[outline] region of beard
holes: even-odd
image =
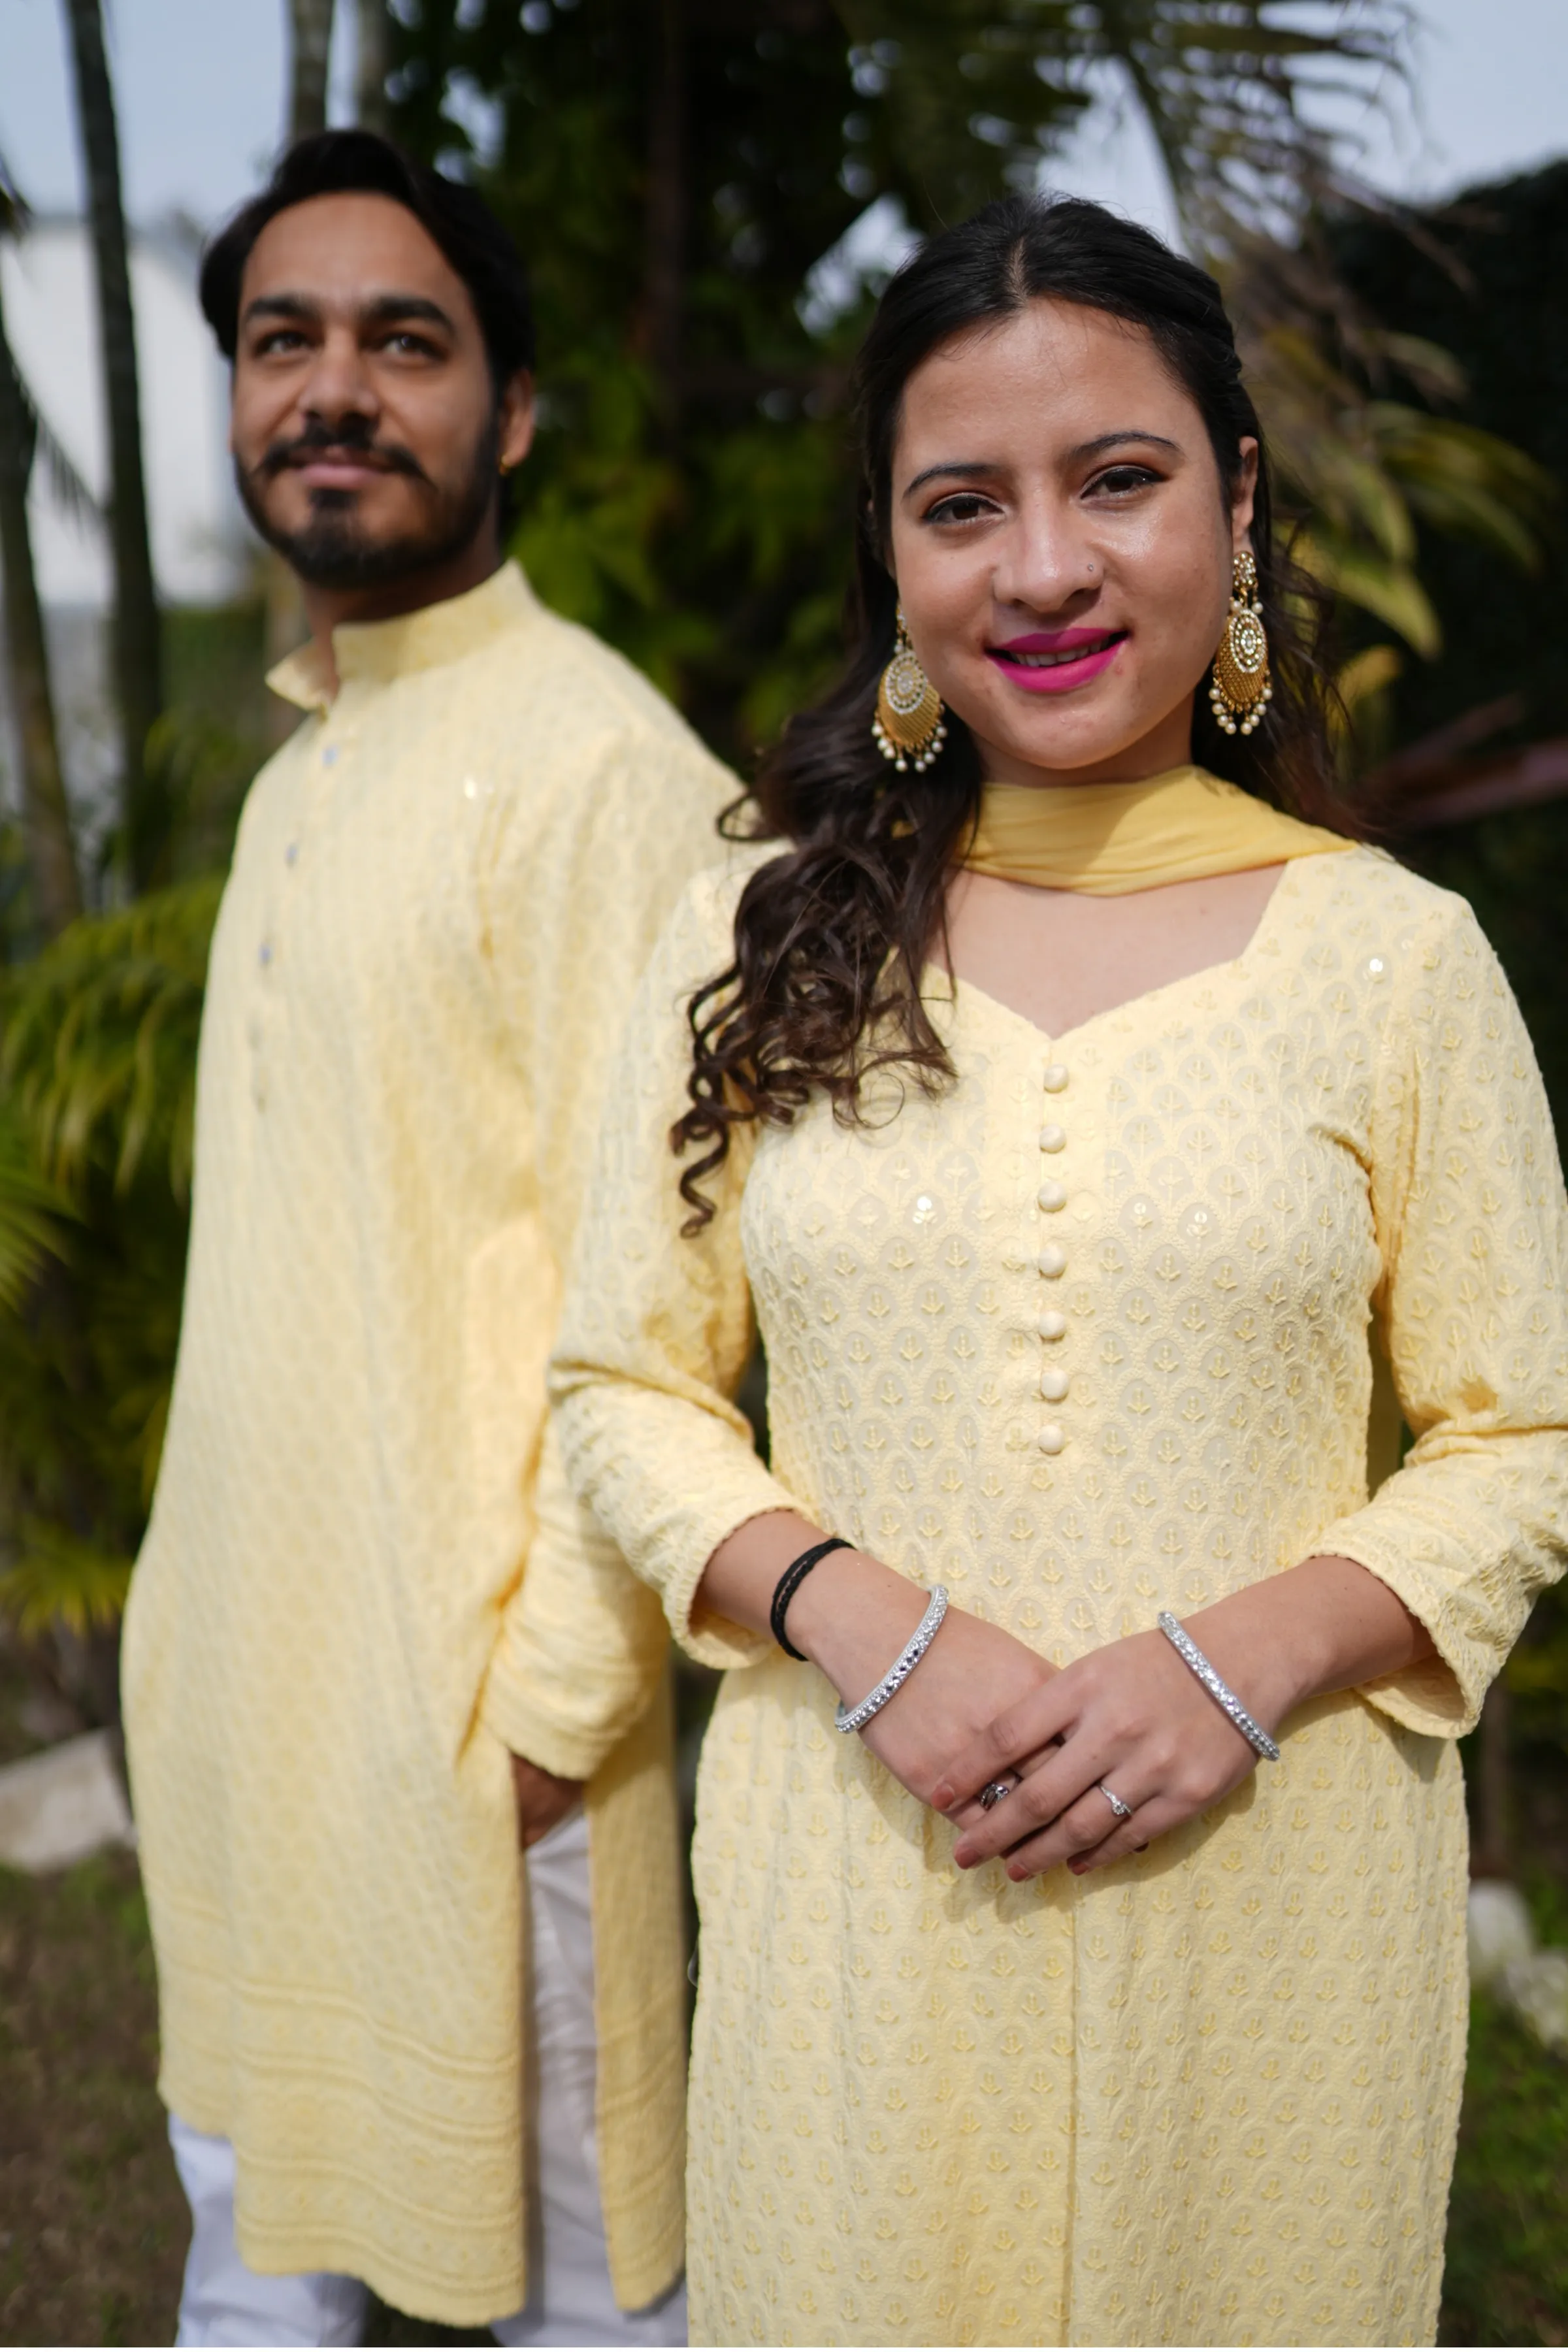
[[[235,458],[235,478],[239,498],[254,528],[307,585],[341,592],[384,585],[441,565],[465,553],[486,524],[496,497],[500,439],[499,418],[491,416],[479,437],[466,475],[450,489],[436,485],[410,450],[396,445],[379,445],[357,418],[345,418],[334,428],[315,423],[294,441],[271,446],[254,468]],[[269,518],[263,504],[262,487],[293,464],[328,448],[375,454],[389,469],[423,484],[426,496],[424,525],[377,538],[365,527],[354,491],[320,490],[312,493],[310,517],[301,528],[283,530]]]

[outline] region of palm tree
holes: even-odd
[[[290,77],[287,134],[289,142],[324,129],[326,122],[328,78],[334,9],[332,0],[289,0],[288,15],[290,36]]]
[[[391,124],[385,87],[390,63],[390,22],[387,0],[356,0],[355,120],[362,127],[385,134]]]
[[[133,888],[145,888],[157,873],[167,848],[167,798],[148,760],[147,740],[163,701],[162,630],[152,565],[142,452],[140,394],[116,118],[99,0],[66,0],[95,261],[109,437],[110,480],[110,525],[115,587],[113,644],[115,695],[121,730],[121,822],[125,877]]]
[[[40,423],[10,347],[0,293],[0,569],[4,577],[5,649],[20,751],[23,800],[36,926],[47,938],[54,936],[80,911],[81,895],[59,753],[47,648],[32,548],[26,495],[40,436]],[[24,209],[0,165],[0,234],[16,236],[23,225]]]

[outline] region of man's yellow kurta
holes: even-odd
[[[538,1505],[573,1548],[570,1505],[538,1492],[545,1356],[616,1038],[642,964],[685,880],[715,855],[714,819],[734,784],[645,680],[590,635],[544,611],[512,565],[474,592],[400,620],[336,632],[341,689],[330,705],[308,656],[286,663],[273,683],[311,714],[252,788],[214,942],[199,1069],[194,1230],[181,1350],[161,1478],[125,1628],[130,1757],[160,1975],[165,2100],[185,2122],[237,2144],[238,2243],[254,2268],[351,2273],[415,2314],[471,2324],[522,2305],[520,1871],[506,1745],[527,1748],[531,1710],[506,1652]],[[590,1788],[600,2025],[600,2161],[613,2278],[624,2305],[651,2301],[679,2272],[683,2024],[678,1864],[664,1710],[656,1705]],[[557,1738],[539,1759],[571,1772],[597,1763]]]
[[[681,1000],[731,958],[734,886],[696,885],[650,968],[626,1040],[558,1348],[559,1423],[571,1472],[696,1654],[728,1665],[699,1776],[696,1872],[703,1936],[692,2075],[689,2273],[693,2341],[786,2345],[1430,2343],[1465,2042],[1465,1809],[1456,1745],[1568,1538],[1568,1223],[1544,1095],[1516,1006],[1468,907],[1370,852],[1356,850],[1288,865],[1246,953],[1050,1037],[969,985],[931,982],[956,1083],[934,1097],[885,1076],[856,1128],[818,1097],[789,1127],[744,1130],[709,1185],[715,1221],[689,1241],[667,1140],[691,1056]],[[1362,1561],[1431,1630],[1437,1656],[1408,1673],[1300,1707],[1280,1730],[1281,1755],[1206,1813],[1086,1879],[955,1870],[952,1832],[835,1724],[826,1679],[763,1640],[690,1610],[713,1547],[749,1517],[790,1503],[1060,1664],[1325,1551]],[[1368,1499],[1374,1329],[1416,1443]],[[750,1348],[752,1301],[769,1352],[772,1475],[729,1402]],[[629,1578],[577,1572],[576,1654],[593,1654],[583,1615],[637,1610]],[[523,1615],[542,1655],[562,1648],[564,1596],[548,1554]]]

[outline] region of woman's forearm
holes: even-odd
[[[1396,1673],[1434,1655],[1432,1637],[1387,1584],[1357,1563],[1338,1556],[1317,1556],[1183,1619],[1194,1640],[1260,1718],[1278,1724],[1306,1700]]]
[[[826,1674],[844,1697],[858,1696],[887,1669],[922,1615],[928,1597],[920,1588],[869,1555],[853,1549],[831,1553],[807,1576],[788,1605],[787,1629],[794,1646]],[[791,1561],[825,1538],[823,1530],[793,1511],[765,1513],[744,1525],[715,1549],[696,1595],[699,1607],[753,1631],[768,1632],[773,1591]]]

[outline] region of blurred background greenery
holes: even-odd
[[[1402,857],[1472,898],[1521,996],[1560,1124],[1568,1111],[1568,1001],[1559,977],[1568,814],[1568,672],[1563,651],[1568,420],[1568,163],[1413,214],[1355,186],[1313,95],[1334,79],[1397,90],[1409,51],[1403,0],[356,0],[359,116],[478,181],[531,259],[540,312],[542,428],[522,484],[515,544],[542,594],[641,663],[739,772],[836,665],[853,513],[844,399],[848,362],[887,268],[910,242],[1007,187],[1051,184],[1052,163],[1117,78],[1152,131],[1188,247],[1217,270],[1233,307],[1304,555],[1340,608],[1345,793]],[[44,632],[28,619],[27,476],[60,456],[0,331],[0,556],[20,769],[0,831],[0,1611],[13,1666],[67,1725],[114,1720],[118,1616],[155,1475],[177,1333],[189,1196],[195,1058],[207,941],[244,788],[277,734],[259,677],[296,622],[286,579],[258,560],[254,594],[227,611],[159,611],[148,564],[113,108],[99,0],[68,0],[80,129],[88,160],[112,458],[117,734],[110,822],[89,830],[63,789]],[[1568,1879],[1568,1606],[1542,1603],[1472,1745],[1478,1840],[1487,1868],[1528,1876],[1540,1905]],[[292,128],[323,121],[333,0],[289,0]],[[1558,2284],[1506,2324],[1563,2332],[1495,2336],[1471,2266],[1452,2321],[1468,2341],[1568,2341],[1568,2288]],[[1562,2089],[1528,2100],[1546,2155],[1529,2211],[1568,2215]],[[1477,2247],[1498,2244],[1496,2150],[1462,2170]],[[3,182],[0,236],[26,238],[25,193]],[[1482,2021],[1504,2072],[1510,2028]],[[494,132],[476,150],[476,105]]]

